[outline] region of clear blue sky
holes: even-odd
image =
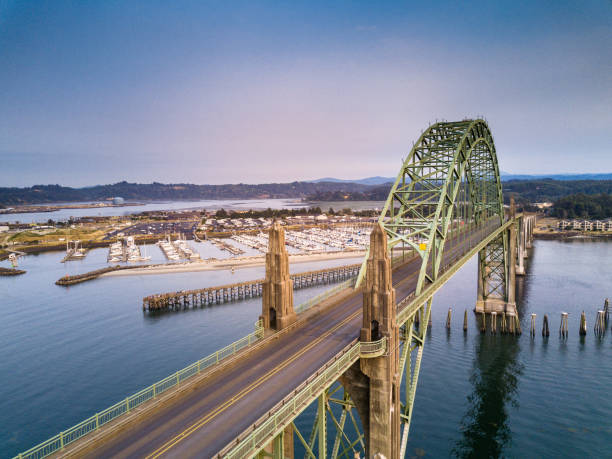
[[[434,120],[484,116],[493,130],[502,170],[515,173],[612,172],[612,0],[439,2],[219,1],[0,1],[0,187],[51,183],[78,186],[119,181],[217,183],[287,181],[331,176],[347,178],[394,174],[421,130]]]

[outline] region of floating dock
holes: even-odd
[[[63,263],[67,261],[74,260],[78,260],[83,259],[86,255],[86,249],[82,248],[79,240],[72,241],[68,241],[66,247],[66,256],[60,261]]]
[[[148,296],[143,299],[143,311],[160,311],[193,308],[242,300],[261,296],[264,279],[258,280],[201,289],[167,293]],[[294,290],[312,286],[340,282],[348,279],[358,274],[361,264],[351,265],[306,272],[291,275]]]

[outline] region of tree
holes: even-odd
[[[222,208],[215,213],[215,217],[219,219],[226,218],[228,218],[228,214],[226,210]]]

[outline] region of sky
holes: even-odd
[[[512,174],[612,172],[612,0],[371,2],[361,1],[125,1],[0,0],[0,187],[45,184],[84,186],[121,181],[206,184],[286,182],[331,177],[352,179],[378,175],[394,177],[421,131],[437,120],[485,117],[493,133],[501,169]]]

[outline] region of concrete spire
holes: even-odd
[[[266,255],[266,275],[263,287],[262,313],[261,318],[266,329],[281,330],[296,321],[296,315],[293,308],[293,282],[290,277],[288,254],[285,244],[284,230],[278,221],[275,221],[269,231],[269,240],[268,251]]]
[[[390,459],[399,458],[400,436],[400,415],[399,396],[400,376],[398,372],[399,356],[399,329],[396,323],[397,308],[395,298],[395,291],[392,286],[392,269],[387,244],[387,235],[379,223],[370,234],[370,255],[367,262],[366,280],[363,293],[363,323],[360,337],[361,341],[376,341],[384,337],[387,341],[387,351],[384,355],[374,358],[363,358],[360,362],[361,370],[369,379],[369,417],[367,437],[368,458],[379,453]]]

